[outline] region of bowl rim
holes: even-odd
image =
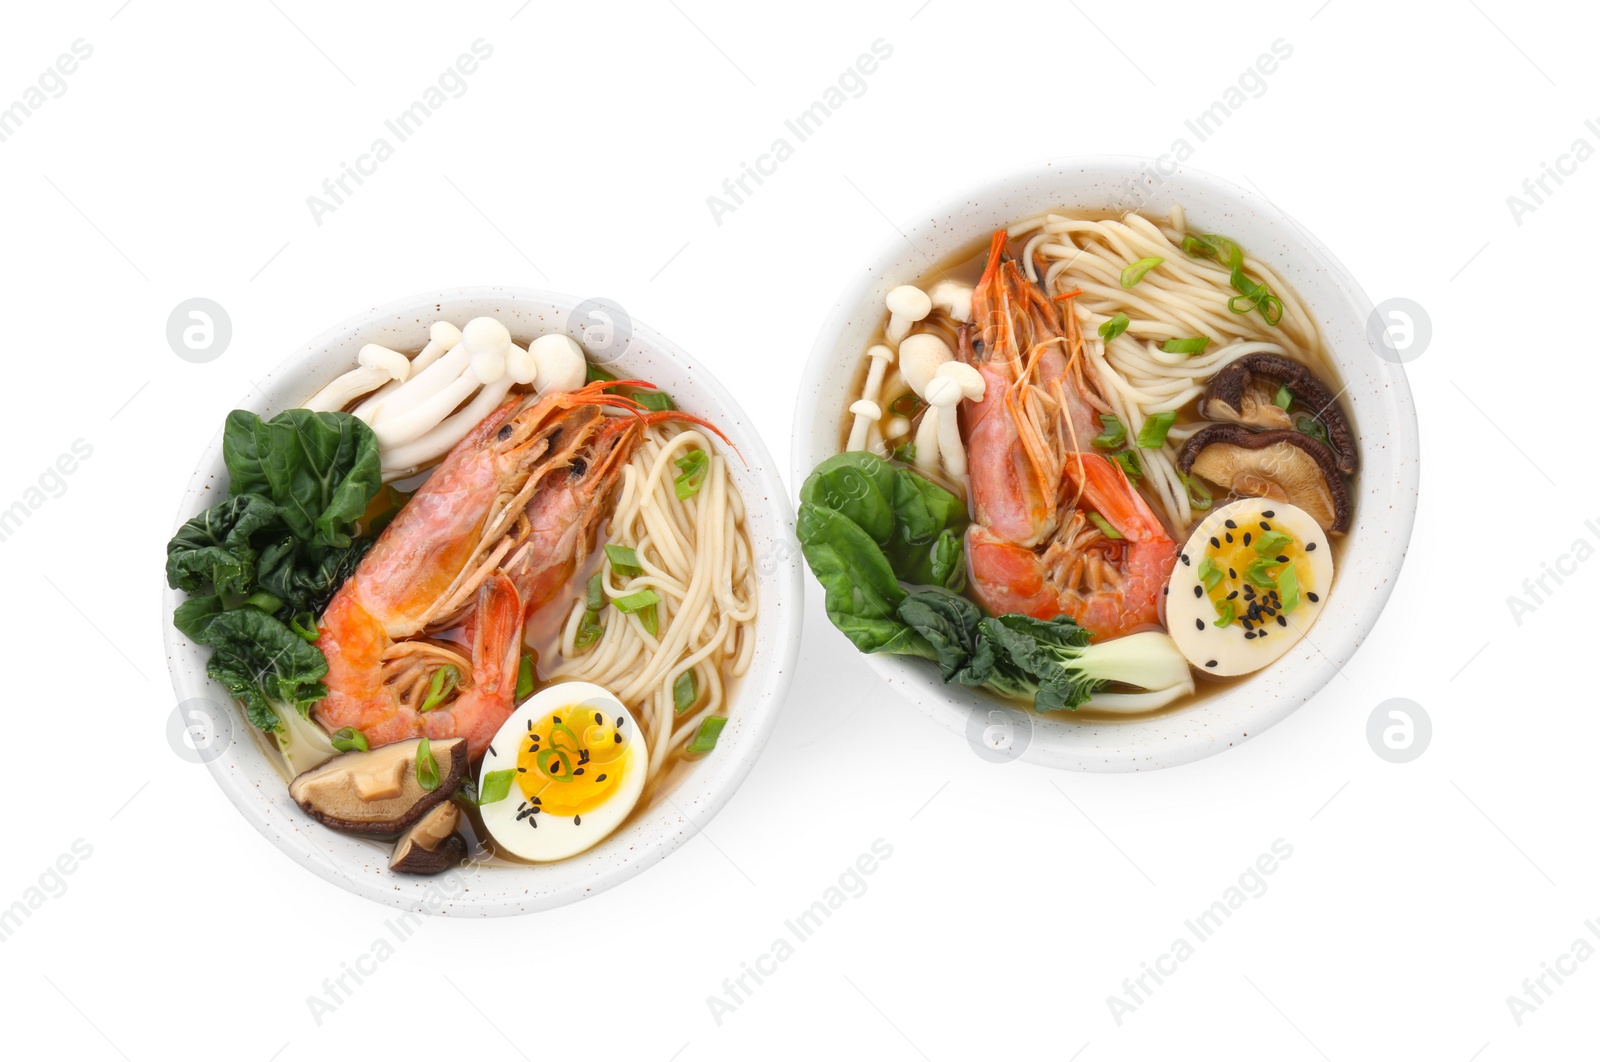
[[[270,794],[233,769],[238,755],[256,756],[276,780],[279,776],[248,732],[249,725],[222,687],[204,674],[206,651],[183,636],[169,621],[183,594],[162,582],[161,622],[169,674],[179,706],[204,699],[228,713],[228,744],[202,761],[235,808],[280,851],[330,883],[375,902],[421,913],[496,917],[547,910],[591,896],[626,881],[664,859],[703,828],[724,807],[749,774],[775,727],[798,661],[803,617],[803,580],[796,547],[791,546],[794,519],[788,493],[753,419],[714,375],[677,344],[630,314],[632,342],[681,368],[704,398],[739,426],[731,432],[745,461],[746,489],[746,509],[766,508],[776,537],[767,556],[755,558],[765,621],[772,625],[774,651],[764,672],[752,670],[740,679],[738,716],[723,734],[734,739],[726,759],[705,761],[684,778],[697,783],[686,800],[682,783],[645,815],[574,858],[526,868],[582,867],[585,859],[649,825],[651,829],[615,861],[587,876],[568,874],[573,880],[548,895],[535,896],[480,875],[515,875],[524,868],[470,864],[434,878],[346,873],[313,837],[318,829],[328,837],[373,846],[310,822],[288,801],[286,784]],[[400,314],[448,320],[452,312],[434,307],[463,302],[498,302],[520,306],[532,313],[559,311],[562,320],[586,300],[543,289],[495,285],[469,285],[424,292],[376,305],[320,331],[276,364],[266,378],[293,376],[327,350],[349,347],[352,359],[361,339]],[[222,428],[217,429],[198,460],[181,496],[172,531],[212,503],[208,489],[221,465]],[[237,407],[260,411],[276,405],[267,390],[256,384]],[[433,883],[452,878],[460,888],[444,894]]]
[[[842,341],[866,298],[910,248],[928,262],[938,262],[958,247],[951,239],[937,240],[939,220],[984,213],[999,199],[1027,194],[1038,212],[1058,207],[1026,189],[1028,182],[1054,180],[1064,202],[1073,194],[1074,182],[1093,174],[1126,189],[1193,182],[1267,221],[1288,226],[1297,248],[1322,267],[1344,302],[1337,310],[1365,323],[1375,320],[1376,308],[1352,273],[1312,232],[1264,195],[1190,165],[1138,155],[1056,155],[987,175],[909,215],[916,221],[886,238],[843,287],[817,333],[803,371],[791,438],[791,476],[796,498],[814,462],[816,448],[810,426],[816,422],[820,384],[834,364]],[[1293,713],[1328,685],[1376,624],[1401,572],[1416,517],[1420,471],[1416,409],[1403,365],[1394,359],[1377,367],[1384,380],[1384,399],[1393,415],[1385,426],[1399,455],[1388,468],[1361,468],[1362,484],[1379,471],[1391,489],[1387,536],[1373,558],[1386,578],[1366,592],[1356,614],[1352,632],[1299,671],[1293,688],[1258,708],[1229,716],[1231,732],[1202,733],[1203,727],[1153,727],[1158,721],[1199,717],[1223,695],[1178,710],[1114,721],[1086,720],[1069,728],[1072,738],[1042,741],[1030,719],[1022,751],[1013,758],[1053,768],[1095,772],[1118,772],[1176,767],[1214,755],[1260,734]],[[861,654],[875,674],[945,729],[964,734],[983,759],[1000,759],[976,745],[980,710],[991,720],[1002,703],[980,692],[941,685],[921,660],[878,654]],[[1243,680],[1243,686],[1272,673],[1282,660]],[[1160,735],[1160,745],[1140,744],[1141,730]],[[1032,214],[1017,210],[993,224],[1007,224]],[[1009,709],[1013,722],[1035,718],[1031,712]],[[1342,373],[1349,375],[1349,362],[1329,351]],[[1325,322],[1330,308],[1318,305],[1312,309]],[[1175,190],[1152,189],[1181,203]],[[1281,266],[1277,252],[1265,256]]]

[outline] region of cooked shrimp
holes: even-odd
[[[1065,314],[1024,277],[1016,261],[1005,258],[1006,231],[993,237],[989,263],[973,295],[974,320],[983,327],[980,339],[964,326],[959,345],[960,358],[979,369],[987,384],[983,401],[963,404],[963,423],[976,521],[968,531],[967,554],[973,592],[992,613],[1020,612],[1046,619],[1066,613],[1098,638],[1116,637],[1158,621],[1160,593],[1176,553],[1176,544],[1117,464],[1091,450],[1099,413],[1109,409],[1084,376],[1081,338],[1074,313]]]

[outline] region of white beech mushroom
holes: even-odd
[[[529,346],[529,352],[536,361],[538,370],[536,390],[540,395],[550,390],[573,392],[584,386],[587,376],[587,362],[580,344],[564,333],[552,333],[535,339]]]
[[[318,392],[304,404],[303,408],[316,411],[339,411],[355,399],[372,391],[389,382],[407,380],[412,370],[411,362],[403,354],[378,344],[369,343],[362,346],[358,354],[358,367],[340,376]]]
[[[847,452],[867,449],[870,428],[882,419],[882,410],[878,400],[881,394],[882,382],[888,366],[896,359],[894,351],[886,345],[876,344],[868,350],[871,363],[861,399],[849,407],[854,419],[846,448]]]
[[[971,323],[971,301],[974,289],[970,286],[953,280],[941,280],[930,289],[929,298],[934,308],[941,310],[957,322]]]
[[[954,361],[954,354],[944,340],[932,333],[919,333],[906,338],[900,345],[899,358],[900,371],[907,384],[918,397],[926,400],[925,388],[940,366]]]
[[[940,460],[950,479],[959,480],[967,471],[966,455],[960,435],[956,408],[961,398],[981,402],[986,390],[985,380],[973,366],[954,361],[941,365],[928,385],[929,416],[937,414],[937,435]],[[959,391],[959,397],[952,402],[949,398],[949,387],[952,383]]]
[[[381,403],[404,383],[407,378],[414,376],[430,366],[459,342],[461,333],[455,325],[446,321],[439,321],[430,326],[428,342],[416,356],[411,359],[408,377],[390,381],[366,397],[354,411],[355,415],[370,425]]]
[[[430,434],[449,418],[454,427],[458,422],[449,415],[481,386],[508,381],[500,391],[501,398],[510,385],[506,375],[506,357],[513,343],[505,326],[493,318],[480,317],[468,322],[456,347],[415,379],[417,385],[426,381],[430,386],[413,397],[404,386],[381,407],[372,425],[382,452],[389,452]],[[392,468],[410,467],[410,462],[402,462],[396,453],[387,453],[384,466]],[[463,427],[456,441],[470,429],[470,424]]]
[[[928,295],[919,288],[911,285],[903,285],[890,290],[886,297],[886,304],[891,316],[885,332],[890,343],[898,345],[906,336],[913,324],[925,318],[932,310],[932,303]]]

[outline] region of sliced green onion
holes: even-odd
[[[1271,558],[1261,558],[1251,563],[1246,572],[1246,579],[1253,585],[1259,588],[1266,589],[1276,588],[1276,580],[1267,570],[1277,563]]]
[[[532,694],[534,687],[534,663],[531,655],[524,653],[520,658],[515,696],[519,700],[524,699]]]
[[[1117,416],[1110,414],[1103,414],[1099,416],[1103,431],[1091,442],[1094,446],[1107,449],[1120,446],[1126,437],[1126,428]]]
[[[281,599],[265,591],[259,591],[250,595],[245,601],[245,605],[254,607],[264,612],[271,614],[276,613],[282,606]]]
[[[460,677],[458,669],[453,665],[445,665],[435,671],[429,686],[429,692],[418,711],[424,713],[430,711],[446,700],[456,690]]]
[[[923,404],[913,392],[906,392],[895,399],[889,406],[889,410],[892,414],[909,418],[913,417]]]
[[[1165,443],[1168,432],[1175,422],[1177,415],[1175,411],[1165,411],[1156,414],[1147,420],[1140,430],[1136,440],[1138,447],[1142,449],[1160,449]]]
[[[698,730],[685,751],[690,754],[698,754],[711,751],[717,744],[720,734],[728,720],[723,716],[711,716],[703,720]]]
[[[1254,540],[1255,551],[1262,556],[1275,556],[1279,554],[1282,548],[1294,541],[1291,535],[1276,530],[1264,532]]]
[[[1193,477],[1180,473],[1180,479],[1187,490],[1191,508],[1203,511],[1209,509],[1213,503],[1213,498],[1209,491],[1197,477]]]
[[[606,600],[602,573],[596,571],[588,581],[586,591],[586,609],[598,612],[605,607]]]
[[[656,412],[662,412],[675,409],[675,404],[669,395],[664,391],[633,388],[628,396],[645,409]]]
[[[330,736],[332,747],[337,751],[341,752],[360,751],[364,752],[369,750],[369,744],[363,733],[359,730],[351,727],[346,727],[340,729]]]
[[[641,624],[652,637],[658,636],[658,610],[654,605],[638,613]]]
[[[1325,428],[1321,422],[1315,418],[1308,416],[1302,416],[1297,419],[1296,426],[1298,431],[1303,434],[1316,439],[1325,444],[1330,442]]]
[[[1210,555],[1206,555],[1201,561],[1197,569],[1197,574],[1202,580],[1207,591],[1213,590],[1222,579],[1223,574]]]
[[[1146,257],[1130,264],[1120,274],[1120,285],[1125,289],[1132,288],[1140,282],[1148,272],[1165,262],[1162,257]]]
[[[916,446],[914,442],[910,442],[894,448],[892,452],[892,457],[896,460],[908,464],[914,463],[916,458]]]
[[[307,611],[295,615],[291,618],[289,626],[296,635],[309,642],[316,642],[320,636],[315,615]]]
[[[1130,480],[1136,480],[1143,476],[1142,463],[1136,450],[1123,450],[1110,455],[1121,467]]]
[[[678,500],[685,500],[697,493],[703,483],[709,469],[710,457],[704,450],[694,449],[674,463],[683,471],[675,478],[675,491]]]
[[[1091,520],[1108,539],[1121,540],[1124,536],[1119,532],[1102,516],[1097,512],[1089,511],[1088,515]]]
[[[600,614],[596,611],[591,609],[586,609],[580,622],[579,628],[574,637],[574,648],[581,650],[586,649],[593,645],[604,633],[605,627],[599,623]]]
[[[609,382],[618,379],[615,375],[600,367],[592,363],[586,363],[586,383],[592,383],[600,381],[605,381]]]
[[[634,576],[642,574],[643,570],[639,563],[635,550],[631,548],[607,543],[604,547],[604,551],[614,570],[625,576]]]
[[[1115,316],[1100,325],[1098,331],[1101,338],[1107,342],[1124,333],[1130,325],[1130,321],[1125,313],[1119,312]]]
[[[676,714],[680,715],[689,709],[698,699],[698,683],[696,674],[692,668],[682,673],[674,683],[673,690],[675,709]]]
[[[1220,628],[1226,628],[1234,622],[1236,617],[1235,604],[1232,600],[1225,600],[1215,605],[1218,615],[1218,619],[1214,621],[1213,626]]]
[[[1210,341],[1209,337],[1201,337],[1171,339],[1163,343],[1161,348],[1162,352],[1189,355],[1203,353]]]
[[[438,788],[440,781],[436,762],[431,752],[431,743],[427,737],[422,737],[418,746],[416,758],[416,778],[419,785],[424,791],[431,792]]]
[[[618,610],[627,614],[632,614],[659,603],[661,599],[655,591],[648,588],[614,599],[612,603]]]
[[[1279,408],[1286,411],[1293,402],[1293,398],[1292,394],[1286,385],[1281,385],[1277,392],[1273,403]]]
[[[1299,588],[1297,572],[1293,563],[1287,563],[1278,576],[1277,583],[1281,612],[1285,614],[1293,611],[1299,604]]]
[[[509,794],[511,786],[517,772],[514,767],[490,772],[484,775],[477,802],[480,806],[495,803],[506,798]]]

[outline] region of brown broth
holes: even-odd
[[[1085,708],[1069,713],[1049,713],[1056,716],[1098,722],[1141,720],[1184,710],[1247,681],[1259,672],[1224,678],[1191,668],[1196,687],[1195,693],[1180,698],[1161,708],[1135,714],[1106,712]],[[942,257],[918,277],[901,283],[914,283],[925,290],[937,281],[949,279],[975,286],[987,265],[991,238],[981,236]],[[1356,430],[1340,378],[1318,337],[1316,364],[1309,366],[1335,392],[1346,421]],[[1179,410],[1176,428],[1205,423],[1198,410],[1200,400],[1198,396]],[[851,394],[859,395],[864,388],[871,361],[863,352],[852,374]],[[1345,536],[1329,536],[1328,541],[1334,552],[1334,587],[1342,567]],[[1101,221],[1122,216],[1121,211],[1057,211],[1052,212]],[[1204,513],[1183,529],[1167,528],[1181,548],[1204,517]],[[837,448],[842,452],[847,444],[853,417],[846,411],[842,416]],[[953,331],[956,324],[945,319],[942,312],[936,310],[929,318],[938,329]],[[1212,510],[1245,497],[1232,492],[1213,497]],[[867,346],[885,342],[886,312]],[[1137,489],[1165,524],[1156,500],[1141,483]],[[1021,255],[1026,240],[1012,239],[1007,242],[1007,251],[1016,257]],[[1031,711],[1031,701],[989,694],[997,699]],[[957,486],[956,493],[967,496],[971,518],[970,493],[964,484],[941,483],[947,488]],[[1357,504],[1358,494],[1352,490],[1351,504]],[[927,330],[925,321],[914,330]]]

